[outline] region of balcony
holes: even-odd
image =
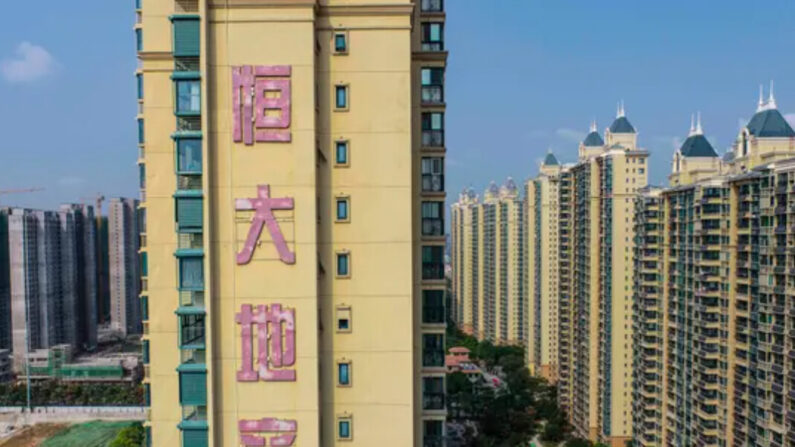
[[[444,147],[444,130],[422,130],[422,146],[427,147]]]
[[[421,5],[421,12],[426,13],[434,13],[443,12],[443,0],[422,0]]]

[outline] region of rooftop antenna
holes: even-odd
[[[774,83],[772,79],[770,82],[770,89],[768,102],[767,107],[769,109],[777,109],[777,106],[774,95]]]
[[[694,114],[691,114],[691,124],[689,134],[689,136],[693,136],[696,132],[695,122],[695,118]]]
[[[762,84],[760,84],[759,89],[759,98],[757,112],[759,112],[763,111],[765,107],[764,98],[764,93],[763,88],[764,88]]]
[[[618,107],[617,118],[621,118],[626,116],[625,115],[624,103],[622,99],[619,103]]]
[[[593,132],[597,132],[597,123],[595,119],[593,119],[590,128],[590,132],[593,133]]]

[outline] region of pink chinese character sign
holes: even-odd
[[[291,66],[279,65],[272,66],[236,66],[232,68],[233,90],[232,96],[234,124],[233,134],[235,142],[242,142],[248,145],[252,145],[256,142],[291,142],[291,134],[289,130],[291,123]]]
[[[236,316],[236,323],[241,326],[241,345],[242,357],[241,368],[237,373],[237,381],[242,382],[291,382],[296,380],[296,369],[288,369],[295,365],[295,309],[282,309],[281,304],[273,304],[269,306],[259,305],[254,309],[252,305],[243,305],[240,312]],[[254,358],[253,347],[253,330],[256,326],[257,343],[256,370],[253,363]]]
[[[290,251],[279,226],[273,213],[274,210],[294,210],[294,200],[290,198],[270,198],[270,185],[259,185],[258,190],[258,197],[249,199],[237,199],[235,204],[238,211],[249,210],[254,210],[255,212],[248,235],[241,252],[237,254],[237,264],[242,265],[248,264],[251,260],[261,234],[263,226],[267,227],[282,262],[286,264],[294,264],[296,260],[295,253]]]
[[[264,418],[260,420],[243,420],[239,421],[239,430],[241,438],[241,444],[245,447],[263,447],[267,445],[265,436],[269,434],[271,436],[269,445],[274,447],[285,446],[293,446],[296,438],[297,428],[297,421],[293,420],[283,420],[272,418]]]

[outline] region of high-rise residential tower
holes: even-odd
[[[525,211],[526,251],[525,251],[527,307],[527,333],[526,342],[528,363],[531,374],[542,376],[552,382],[556,382],[558,377],[559,302],[559,280],[560,220],[560,175],[562,168],[555,156],[549,151],[540,167],[540,174],[535,178],[528,181],[525,186]]]
[[[154,446],[300,445],[442,446],[445,420],[444,200],[445,114],[444,77],[447,56],[443,36],[445,17],[441,0],[356,1],[328,0],[253,1],[227,0],[139,0],[136,30],[139,60],[139,145],[143,195],[142,298],[146,368],[145,395],[151,411],[146,431]]]
[[[644,190],[637,203],[636,224],[638,235],[635,262],[640,270],[635,276],[635,324],[634,437],[639,445],[762,446],[795,446],[795,409],[793,310],[792,278],[795,273],[795,259],[792,255],[795,181],[795,132],[778,110],[772,93],[766,102],[761,95],[756,113],[739,133],[731,151],[722,160],[704,136],[699,118],[681,148],[674,155],[669,188]]]
[[[75,325],[76,337],[75,349],[92,351],[97,345],[98,305],[98,281],[99,259],[97,251],[97,228],[93,206],[81,204],[61,205],[59,215],[68,215],[67,219],[71,222],[62,228],[62,240],[67,241],[66,249],[73,250],[66,257],[74,260],[73,264],[74,274],[77,278],[74,284],[75,301],[68,304],[71,313],[75,314],[75,321],[68,325]],[[62,342],[72,344],[71,338]]]
[[[451,299],[453,306],[451,313],[452,318],[463,332],[471,335],[479,333],[479,276],[480,270],[479,247],[479,222],[481,209],[477,195],[471,188],[467,188],[459,196],[459,201],[451,206],[451,233],[452,293]]]
[[[115,198],[110,200],[108,207],[108,249],[111,328],[124,336],[136,334],[140,334],[142,330],[140,291],[140,276],[146,276],[146,254],[142,254],[139,262],[138,200],[132,199]]]
[[[11,296],[9,246],[9,238],[8,217],[10,210],[6,208],[0,208],[0,349],[10,350],[12,346],[11,325]]]

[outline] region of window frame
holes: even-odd
[[[440,237],[444,236],[445,230],[445,203],[441,201],[429,201],[421,201],[421,234],[425,237]],[[434,211],[440,215],[433,217],[426,216],[426,209]],[[426,232],[426,224],[439,231],[432,231]]]
[[[191,137],[187,138],[175,138],[175,163],[176,173],[180,175],[203,175],[203,139],[200,137]],[[199,165],[198,170],[192,169],[182,169],[182,157],[183,143],[198,143],[198,159]]]
[[[445,102],[444,88],[445,80],[445,68],[436,66],[421,67],[421,100],[422,104],[431,105],[443,105]],[[426,87],[429,92],[435,89],[439,89],[439,99],[426,99]],[[441,72],[440,79],[434,83],[434,76],[435,72]],[[428,73],[429,82],[426,84],[425,77],[426,70]],[[427,96],[434,96],[430,94]]]
[[[339,84],[335,84],[333,101],[334,105],[334,111],[339,112],[346,112],[350,110],[350,84],[341,83]],[[341,89],[344,93],[345,97],[345,102],[344,106],[339,106],[339,93]]]
[[[200,116],[202,112],[201,81],[200,79],[174,79],[174,111],[175,115],[183,117]],[[196,96],[198,99],[198,108],[196,109],[190,108],[190,110],[182,110],[181,106],[181,96],[180,87],[183,85],[190,85],[191,87],[188,92],[188,101],[192,104],[194,97],[193,87],[194,85],[198,86],[198,91]]]
[[[350,167],[350,140],[341,139],[334,142],[334,165],[337,167]],[[340,162],[339,158],[340,147],[344,147],[345,155],[344,162]]]
[[[421,158],[421,186],[422,192],[429,193],[440,193],[445,191],[445,156],[425,156]],[[426,172],[426,164],[431,167],[429,169],[430,172]],[[439,185],[439,187],[435,189],[435,179]],[[438,163],[439,172],[434,172],[436,167]],[[426,179],[430,185],[430,187],[426,188]]]
[[[335,197],[334,203],[335,203],[334,211],[335,223],[350,223],[351,219],[351,203],[350,196],[344,195],[340,195]],[[345,216],[340,218],[340,205],[344,203],[345,205]]]
[[[422,23],[421,30],[421,47],[423,51],[436,52],[440,52],[445,51],[444,42],[444,23],[436,21],[427,21]],[[439,27],[438,40],[432,40],[433,33],[432,31],[433,27]]]
[[[337,333],[352,333],[352,310],[351,306],[342,305],[340,306],[336,306],[335,311],[335,329]],[[347,328],[341,328],[339,323],[343,320],[347,320]]]
[[[187,313],[183,314],[178,314],[178,324],[179,350],[200,349],[206,349],[206,337],[207,333],[206,320],[206,315],[203,313]],[[201,321],[203,327],[201,336],[195,337],[191,339],[191,343],[185,343],[184,337],[186,328],[189,327],[198,326],[199,320]],[[184,319],[194,319],[193,325],[185,326],[183,324]],[[199,343],[193,343],[198,340],[202,341]]]
[[[339,251],[335,253],[335,274],[336,278],[341,279],[349,279],[351,276],[351,253],[346,250],[344,251]],[[345,274],[340,274],[340,259],[345,258],[347,259],[347,264],[346,266],[347,270]]]
[[[350,43],[349,34],[348,30],[342,29],[335,29],[332,33],[332,54],[337,55],[345,55],[349,54],[350,48]],[[337,45],[337,38],[341,36],[344,42],[344,49],[339,49]]]
[[[345,359],[343,359],[336,362],[336,386],[343,388],[348,388],[352,387],[352,361]],[[347,371],[347,383],[342,383],[342,370],[344,367]]]
[[[335,429],[336,437],[337,441],[348,442],[353,440],[353,416],[345,414],[346,415],[338,415],[336,418],[336,425]],[[343,423],[347,423],[347,436],[343,438],[341,429]]]

